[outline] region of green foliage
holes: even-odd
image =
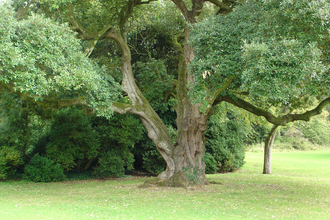
[[[0,113],[0,147],[7,147],[18,152],[22,161],[21,165],[29,161],[30,158],[34,155],[36,148],[35,146],[38,141],[40,137],[42,137],[47,130],[48,126],[48,120],[44,118],[44,114],[43,108],[39,105],[30,100],[25,100],[17,95],[4,92],[5,93],[0,93],[0,107],[2,110]]]
[[[124,161],[125,170],[130,170],[134,169],[134,158],[133,151],[135,143],[142,138],[142,126],[139,120],[132,115],[124,115],[116,114],[109,120],[104,117],[90,116],[86,116],[83,111],[76,107],[72,107],[62,109],[54,113],[52,122],[46,135],[41,136],[36,146],[35,151],[50,158],[56,162],[61,164],[66,171],[83,171],[90,170],[93,166],[97,165],[99,159],[103,157],[103,154],[110,151]]]
[[[65,177],[63,169],[60,164],[57,164],[49,158],[40,156],[39,154],[35,154],[31,159],[28,165],[25,166],[24,172],[23,179],[35,182],[56,182],[65,180],[66,177]]]
[[[46,146],[46,154],[49,158],[62,165],[65,170],[70,170],[74,169],[79,170],[83,170],[87,169],[89,165],[89,161],[97,157],[99,153],[100,145],[97,132],[92,127],[91,118],[84,115],[84,111],[76,108],[66,108],[58,111],[54,116],[54,121],[50,128],[49,140]]]
[[[20,151],[13,147],[4,146],[0,146],[0,179],[7,179],[8,176],[13,175],[16,171],[17,167],[23,163]]]
[[[308,139],[311,143],[319,145],[328,146],[330,143],[330,126],[328,122],[320,120],[315,119],[308,123],[302,123],[302,122],[298,125],[301,129],[303,136]]]
[[[138,118],[133,115],[127,114],[124,115],[116,114],[109,120],[103,117],[92,117],[92,123],[93,128],[98,132],[101,143],[103,149],[111,149],[109,148],[120,150],[119,148],[122,147],[129,147],[133,146],[136,142],[142,138],[142,131],[143,127],[140,122]]]
[[[186,167],[183,167],[182,170],[186,175],[188,182],[194,185],[197,185],[202,183],[201,171],[200,167],[196,166],[193,167],[190,163],[190,166]]]
[[[139,144],[140,152],[135,151],[137,155],[138,154],[142,154],[142,164],[141,168],[142,168],[149,172],[154,174],[158,174],[162,172],[166,169],[166,162],[156,148],[155,143],[150,140],[147,137],[147,131],[145,131],[145,138]]]
[[[82,51],[81,41],[78,40],[73,32],[66,24],[59,24],[51,20],[38,15],[31,15],[27,19],[18,21],[15,19],[13,10],[8,6],[1,3],[0,12],[0,52],[0,83],[4,84],[11,90],[26,94],[35,100],[39,100],[56,101],[60,98],[64,99],[79,98],[82,103],[88,105],[93,108],[100,114],[110,116],[112,112],[104,108],[111,105],[112,101],[118,99],[118,91],[119,85],[115,83],[113,79],[105,73],[105,69],[100,67],[84,55]]]
[[[115,114],[109,121],[103,117],[94,117],[92,121],[93,121],[93,128],[98,132],[99,136],[98,138],[100,142],[100,153],[109,151],[114,152],[125,162],[125,170],[132,170],[135,160],[133,153],[135,148],[135,144],[142,139],[142,133],[143,127],[138,118],[133,115],[125,114],[126,115]]]
[[[164,100],[164,94],[170,90],[172,86],[173,78],[171,75],[168,75],[165,67],[164,62],[153,59],[148,62],[138,62],[133,65],[136,77],[135,77],[141,91],[143,91],[145,97],[152,103],[154,102],[159,103]]]
[[[237,6],[231,14],[210,17],[193,26],[190,43],[195,49],[195,57],[190,67],[196,78],[196,84],[192,85],[191,95],[199,101],[204,100],[210,91],[220,88],[228,77],[234,78],[226,95],[238,90],[248,93],[250,99],[261,106],[267,107],[282,104],[294,110],[298,107],[305,107],[307,103],[300,99],[305,96],[314,96],[318,94],[328,94],[329,89],[326,85],[329,80],[327,55],[328,51],[330,23],[329,18],[323,15],[329,12],[330,3],[322,1],[312,3],[306,0],[301,1],[297,4],[289,1],[272,0],[274,1],[253,1]]]
[[[214,158],[210,153],[206,152],[203,156],[203,160],[205,164],[205,173],[208,174],[213,174],[217,172],[219,168],[218,169],[217,162]]]
[[[244,124],[236,119],[229,113],[226,117],[222,116],[216,115],[211,116],[208,122],[208,128],[205,133],[206,141],[205,145],[206,149],[206,153],[210,153],[215,160],[217,165],[217,172],[228,172],[236,170],[241,167],[244,163],[245,154],[244,153],[244,140],[247,134]],[[214,164],[212,160],[212,166],[206,169],[213,170]]]
[[[72,171],[68,172],[64,172],[68,181],[81,180],[88,180],[95,179],[95,176],[93,171],[87,171],[81,172]]]
[[[322,114],[314,117],[308,122],[302,121],[298,121],[294,123],[291,123],[284,127],[278,127],[273,150],[276,151],[309,150],[313,150],[328,149],[330,142],[330,136],[328,135],[330,132],[330,127],[329,122],[327,118],[329,114],[328,110],[324,110]],[[249,151],[262,151],[265,146],[261,143],[269,133],[269,127],[261,124],[255,123],[252,127],[252,131],[248,138],[248,141],[245,140],[245,143],[252,145],[247,147]],[[254,145],[258,143],[261,145]]]
[[[315,149],[323,147],[329,146],[330,142],[330,135],[329,137],[330,129],[330,125],[326,119],[326,115],[323,114],[313,118],[310,122],[305,122],[299,121],[286,127],[280,129],[280,136],[276,139],[275,148],[278,144],[279,146],[286,145],[288,149],[293,149],[291,148],[302,150]]]
[[[122,177],[125,173],[125,169],[124,167],[125,163],[122,159],[122,158],[118,156],[114,153],[110,151],[109,151],[102,155],[102,156],[99,160],[98,165],[95,169],[95,173],[96,175],[104,178],[109,177]]]
[[[158,174],[162,172],[166,169],[166,163],[162,156],[161,155],[155,148],[152,143],[151,141],[150,143],[150,147],[146,145],[142,146],[144,147],[146,151],[143,154],[143,165],[142,167],[149,172],[154,174]]]

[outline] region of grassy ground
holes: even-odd
[[[273,175],[261,175],[262,169],[262,153],[247,153],[245,166],[236,173],[226,174],[208,175],[210,181],[215,181],[223,184],[212,184],[208,186],[185,189],[177,188],[152,188],[142,189],[138,188],[147,178],[129,178],[117,180],[97,181],[80,181],[56,183],[31,183],[7,181],[0,183],[0,219],[129,219],[262,219],[329,219],[330,213],[330,151],[310,151],[308,152],[289,152],[285,153],[279,152],[273,154]]]

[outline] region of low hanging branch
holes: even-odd
[[[300,120],[305,121],[309,121],[311,117],[315,116],[321,113],[323,109],[326,105],[330,103],[330,97],[327,98],[320,102],[318,106],[311,110],[301,114],[288,114],[281,116],[277,117],[270,112],[266,111],[251,104],[242,99],[235,97],[233,98],[229,96],[224,96],[219,99],[216,100],[216,103],[219,103],[223,101],[233,104],[233,105],[246,110],[258,116],[263,116],[266,120],[274,125],[281,126],[285,126],[287,123],[296,121]]]

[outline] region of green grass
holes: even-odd
[[[242,169],[235,173],[208,175],[210,181],[220,182],[223,184],[213,184],[203,187],[195,187],[186,189],[180,188],[151,188],[143,189],[137,188],[148,178],[128,178],[116,180],[92,181],[79,181],[56,183],[32,183],[8,181],[0,182],[0,219],[121,219],[268,219],[329,219],[330,213],[330,151],[311,151],[307,152],[278,152],[273,154],[273,175],[262,175],[262,153],[246,153],[246,163]]]

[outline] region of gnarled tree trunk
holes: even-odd
[[[173,180],[176,185],[182,185],[191,183],[194,184],[208,184],[208,181],[205,175],[205,165],[202,159],[205,149],[204,138],[203,134],[207,127],[207,115],[201,114],[199,111],[198,106],[193,106],[191,103],[184,100],[184,101],[176,106],[176,111],[181,113],[179,113],[176,120],[178,129],[178,135],[174,149],[173,157],[175,164],[175,170],[174,175],[175,175]]]
[[[193,76],[188,72],[188,64],[194,57],[192,48],[188,45],[189,33],[189,28],[186,26],[185,35],[185,44],[182,58],[179,63],[177,89],[177,103],[174,108],[177,114],[177,118],[176,120],[178,131],[178,136],[174,148],[173,157],[175,164],[174,176],[169,180],[175,185],[182,185],[191,183],[196,184],[208,184],[208,181],[205,175],[205,165],[202,159],[205,149],[204,138],[203,134],[207,127],[207,123],[208,115],[200,112],[198,104],[194,105],[189,98],[188,93],[187,85],[194,80]]]

